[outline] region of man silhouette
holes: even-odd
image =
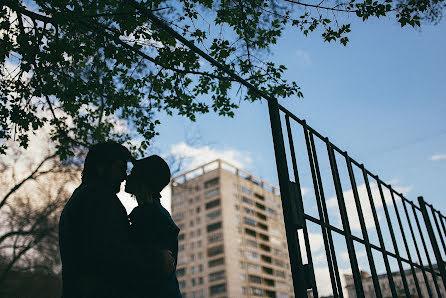
[[[82,183],[74,192],[62,211],[59,224],[59,244],[62,262],[63,298],[77,297],[132,297],[132,280],[143,275],[153,279],[162,278],[171,274],[174,269],[174,261],[171,255],[166,251],[161,251],[151,247],[142,247],[131,242],[129,236],[130,226],[126,211],[116,195],[119,191],[121,182],[126,179],[127,161],[132,160],[131,154],[126,147],[114,142],[103,142],[91,147],[86,157],[82,174]],[[150,292],[143,297],[151,297]]]

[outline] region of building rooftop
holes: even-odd
[[[172,178],[172,185],[175,186],[186,182],[204,174],[218,169],[222,169],[227,171],[235,175],[252,182],[260,186],[266,190],[277,195],[281,194],[279,188],[250,173],[227,162],[221,159],[217,159],[215,160],[188,171],[184,173],[178,175]]]

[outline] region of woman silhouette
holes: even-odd
[[[136,297],[155,297],[178,298],[182,298],[179,288],[175,272],[176,263],[178,251],[178,237],[179,229],[172,219],[169,213],[160,203],[160,192],[170,181],[171,176],[169,167],[165,161],[160,157],[155,154],[146,158],[135,161],[131,173],[127,178],[125,191],[136,196],[138,206],[131,212],[129,216],[131,223],[131,239],[140,245],[158,248],[161,251],[164,258],[167,262],[169,268],[164,268],[164,272],[172,272],[166,277],[155,280],[146,280],[142,278],[135,283]]]

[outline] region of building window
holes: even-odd
[[[283,271],[275,270],[275,275],[282,278],[285,278],[285,272]]]
[[[264,205],[256,202],[255,204],[257,208],[258,207],[260,209],[265,210],[266,208]]]
[[[183,245],[179,245],[178,250],[178,252],[184,251],[185,246]]]
[[[193,227],[194,226],[194,222],[192,219],[190,222],[190,227]],[[192,210],[191,209],[191,211],[192,211]]]
[[[175,221],[179,221],[183,219],[184,219],[184,212],[182,212],[174,214],[173,219]]]
[[[196,285],[196,281],[195,278],[192,278],[191,281],[192,286],[195,286]],[[195,296],[195,295],[194,294],[194,296]]]
[[[200,290],[199,293],[199,297],[204,297],[204,290]],[[183,298],[184,298],[184,297],[183,296]]]
[[[263,290],[258,288],[252,287],[250,287],[250,291],[253,296],[263,296]]]
[[[259,254],[255,252],[247,251],[245,253],[246,255],[249,259],[259,261],[260,259]]]
[[[257,226],[262,229],[266,231],[268,230],[268,226],[264,224],[260,223],[257,223]]]
[[[240,190],[245,193],[251,195],[253,192],[249,189],[243,186],[240,186]]]
[[[217,255],[223,253],[223,245],[219,245],[214,247],[208,248],[207,253],[208,257],[212,257]]]
[[[209,279],[210,283],[212,281],[220,280],[225,278],[225,271],[223,270],[221,271],[214,272],[210,274],[209,275]]]
[[[242,196],[242,201],[248,204],[253,205],[254,205],[254,201],[244,196]]]
[[[274,259],[274,264],[278,266],[283,267],[285,266],[285,263],[284,262],[277,259]]]
[[[196,212],[197,214],[200,213],[200,207],[196,207]]]
[[[223,293],[227,292],[226,291],[226,284],[224,283],[222,284],[212,286],[209,288],[210,294],[211,296]]]
[[[264,196],[261,195],[256,193],[255,192],[254,196],[263,201],[265,200]]]
[[[248,263],[247,266],[248,270],[249,270],[260,273],[261,271],[261,267],[259,265],[251,263]]]
[[[203,277],[199,277],[198,279],[198,283],[201,284],[203,284]]]
[[[209,220],[207,221],[212,220],[219,217],[220,215],[221,217],[221,210],[220,209],[207,214],[206,217],[206,219]]]
[[[207,232],[211,232],[216,230],[221,229],[221,222],[216,222],[218,223],[210,224],[207,226]]]
[[[219,177],[218,177],[211,179],[205,182],[204,183],[204,187],[207,188],[217,185],[218,185],[219,181]]]
[[[255,211],[249,208],[245,207],[245,209],[244,207],[245,213],[252,215],[255,215]]]
[[[223,234],[221,233],[218,233],[208,236],[208,242],[209,244],[212,243],[220,241],[223,239]]]
[[[178,268],[176,271],[176,276],[179,277],[184,276],[186,273],[186,268]]]
[[[201,264],[199,264],[199,272],[203,272],[203,265]]]
[[[261,219],[266,221],[267,219],[267,217],[263,214],[259,212],[256,212],[257,217]]]
[[[220,206],[220,199],[215,199],[217,200],[214,200],[210,202],[206,203],[205,208],[207,210],[215,207]]]
[[[275,215],[278,213],[274,210],[270,208],[267,208],[267,211],[272,214]]]
[[[224,263],[224,258],[217,258],[219,259],[212,260],[208,262],[208,266],[211,267],[220,266],[218,265],[223,265]]]
[[[258,276],[254,275],[249,275],[248,278],[249,278],[249,282],[260,284],[262,283],[262,278]]]
[[[265,241],[269,241],[269,236],[268,236],[264,234],[259,233],[259,237],[263,240]]]
[[[210,191],[205,192],[205,198],[210,198],[219,194],[219,189],[218,187],[212,190],[208,190]]]
[[[252,226],[256,226],[256,221],[252,219],[245,217],[244,218],[244,223]]]
[[[246,245],[252,247],[257,248],[257,242],[255,240],[249,239],[245,239],[245,241],[244,241]]]
[[[197,242],[197,247],[201,248],[200,247],[202,246],[202,242],[203,241],[199,240]]]
[[[179,281],[179,287],[181,288],[185,288],[186,286],[186,281]]]
[[[258,234],[254,231],[250,229],[246,228],[245,227],[245,232],[246,234],[251,236],[256,237],[256,234]]]

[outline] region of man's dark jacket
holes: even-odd
[[[83,183],[76,189],[64,208],[61,215],[59,225],[59,243],[62,262],[63,298],[77,297],[132,297],[132,283],[137,277],[145,275],[149,278],[156,278],[160,276],[161,264],[161,258],[159,250],[150,249],[132,243],[130,239],[130,225],[125,208],[111,188],[99,183],[87,184]]]

